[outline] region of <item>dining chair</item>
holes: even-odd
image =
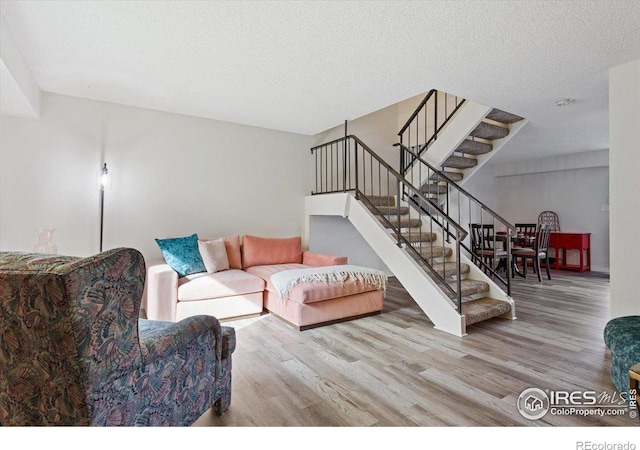
[[[539,214],[538,219],[538,225],[545,224],[550,225],[552,232],[560,232],[560,224],[558,214],[552,211],[544,211]]]
[[[535,237],[537,229],[537,223],[515,223],[516,237],[520,236],[529,237]],[[533,247],[533,241],[526,239],[521,241],[517,240],[515,241],[516,247]]]
[[[512,250],[512,255],[515,261],[514,263],[517,264],[517,259],[522,259],[522,273],[524,278],[526,278],[527,266],[528,259],[531,259],[533,263],[533,271],[537,274],[539,282],[542,282],[540,266],[540,260],[544,260],[548,279],[551,280],[550,270],[549,269],[548,250],[549,238],[551,230],[551,226],[547,224],[540,224],[536,233],[533,248],[516,248]]]
[[[483,269],[486,274],[493,276],[500,266],[500,263],[504,264],[506,269],[506,264],[507,252],[502,248],[503,244],[502,240],[497,239],[495,232],[495,228],[493,224],[486,224],[470,223],[469,227],[471,235],[472,261],[477,265]],[[498,261],[499,265],[495,265],[496,261]]]

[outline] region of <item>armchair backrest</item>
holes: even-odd
[[[0,251],[0,386],[7,386],[0,393],[0,425],[86,425],[90,423],[89,403],[100,388],[115,382],[134,367],[141,365],[142,357],[138,334],[138,320],[145,276],[145,266],[143,256],[136,249],[113,249],[87,258]]]

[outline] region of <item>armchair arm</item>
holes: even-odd
[[[305,251],[303,254],[303,259],[302,263],[306,265],[317,267],[335,265],[344,265],[348,264],[348,257],[344,256],[340,256],[328,255],[309,251]]]
[[[168,264],[158,264],[149,268],[147,275],[147,296],[146,313],[148,319],[172,322],[176,321],[178,279],[178,275]]]
[[[220,322],[213,316],[200,315],[186,318],[177,323],[145,320],[141,319],[139,323],[139,335],[142,352],[142,359],[144,364],[150,364],[163,358],[171,357],[182,349],[188,347],[195,341],[204,341],[197,345],[204,344],[207,348],[202,350],[208,351],[212,355],[216,355],[216,360],[220,360],[222,356],[222,334]]]

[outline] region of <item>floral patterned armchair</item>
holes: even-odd
[[[177,323],[138,319],[146,271],[143,256],[135,249],[119,248],[86,258],[14,252],[0,252],[0,425],[186,426],[191,424],[210,408],[220,415],[229,407],[231,394],[231,355],[235,348],[234,328],[222,327],[213,316],[194,316]]]

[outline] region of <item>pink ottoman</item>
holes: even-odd
[[[375,285],[349,279],[342,283],[306,282],[298,285],[293,288],[285,299],[281,299],[270,278],[274,274],[281,271],[311,267],[303,264],[276,264],[270,265],[253,266],[244,270],[249,273],[265,280],[266,286],[264,293],[264,307],[272,313],[295,327],[300,331],[311,328],[363,317],[380,313],[383,308],[383,292],[378,290]]]

